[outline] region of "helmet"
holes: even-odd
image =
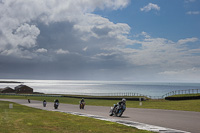
[[[125,97],[124,99],[123,97],[122,102],[124,102],[125,104],[126,100]]]

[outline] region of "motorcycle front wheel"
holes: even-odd
[[[111,109],[109,113],[109,116],[113,116],[113,110]]]

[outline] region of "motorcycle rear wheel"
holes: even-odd
[[[116,115],[117,117],[121,117],[123,113],[123,112],[124,111],[120,110],[122,112],[118,112]]]

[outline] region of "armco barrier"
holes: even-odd
[[[113,97],[95,97],[81,96],[83,97],[77,96],[62,96],[64,97],[77,98],[91,99],[95,99],[106,100],[122,100],[123,97],[119,98],[121,97],[115,97],[117,98]],[[142,97],[128,98],[130,97],[127,98],[126,96],[126,100],[135,101],[141,101],[139,100],[144,101],[147,99],[143,97]]]
[[[172,91],[162,96],[162,98],[168,97],[174,95],[188,94],[196,94],[200,93],[200,89],[189,89],[187,90],[180,90]]]
[[[165,100],[189,100],[196,99],[200,99],[200,96],[187,96],[185,97],[165,97]]]

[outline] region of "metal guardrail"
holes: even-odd
[[[125,93],[81,93],[81,95],[94,96],[146,96],[144,95],[139,93],[127,92]],[[77,94],[78,96],[78,93]]]
[[[187,90],[180,90],[172,91],[168,93],[167,93],[161,97],[163,98],[174,95],[188,94],[196,94],[200,93],[200,89],[189,89]]]

